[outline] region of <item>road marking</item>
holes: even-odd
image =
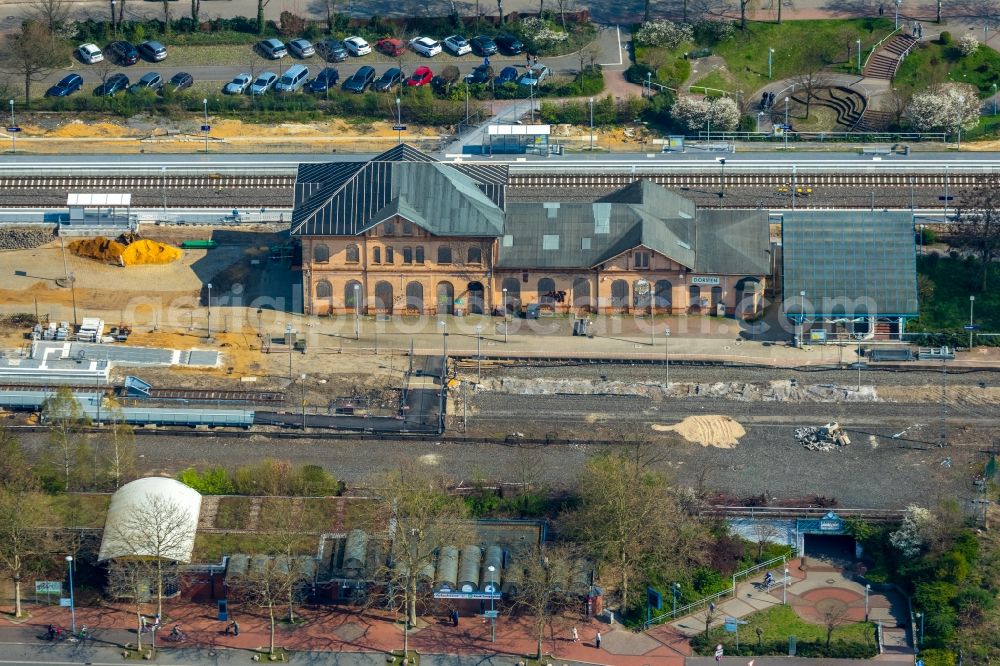
[[[619,61],[616,63],[601,63],[602,66],[618,66],[622,65],[624,61],[622,54],[623,46],[621,41],[620,28],[616,23],[616,43],[618,44],[619,48],[618,47]]]

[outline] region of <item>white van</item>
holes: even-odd
[[[303,86],[307,79],[309,72],[308,68],[301,64],[297,64],[289,68],[273,87],[275,91],[281,93],[286,93],[298,91]]]

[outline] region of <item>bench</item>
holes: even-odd
[[[861,155],[892,155],[892,149],[884,147],[861,147]]]

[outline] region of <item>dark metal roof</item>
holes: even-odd
[[[292,220],[292,235],[357,235],[393,215],[400,214],[434,235],[498,236],[503,228],[504,189],[507,181],[506,165],[473,165],[441,163],[404,143],[367,162],[312,164],[300,164],[295,189],[295,207]]]
[[[796,211],[784,214],[782,227],[784,312],[791,316],[848,317],[852,315],[913,317],[918,315],[915,239],[912,214],[907,212],[829,211]]]

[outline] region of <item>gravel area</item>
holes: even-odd
[[[55,234],[55,227],[2,227],[0,231],[0,250],[7,250],[30,249],[39,247],[51,241]]]

